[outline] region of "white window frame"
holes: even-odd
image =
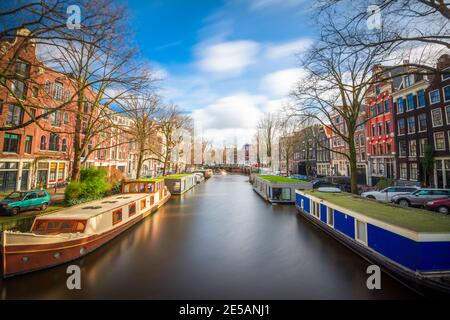
[[[327,225],[328,225],[334,228],[334,223],[335,219],[334,212],[334,208],[332,208],[328,206],[327,207],[327,217],[326,215],[327,221]],[[330,212],[331,210],[331,214],[333,218],[333,223],[329,223]]]
[[[406,180],[407,178],[407,169],[408,171],[407,163],[405,162],[401,162],[399,167],[400,173],[399,171],[400,175],[400,180]],[[402,175],[402,166],[405,166],[405,173],[406,173],[404,177]]]
[[[430,105],[432,105],[440,103],[441,99],[440,98],[440,90],[438,89],[436,89],[429,92],[429,99]],[[438,101],[433,103],[431,98],[431,94],[434,92],[435,92],[437,91],[439,96],[439,100]]]
[[[355,236],[355,240],[360,243],[366,246],[368,246],[368,237],[367,222],[360,220],[359,220],[355,218],[354,220]],[[358,238],[358,222],[363,223],[365,226],[365,241],[362,240]]]
[[[419,157],[424,157],[425,149],[425,148],[428,143],[427,138],[423,138],[419,139]],[[422,147],[422,143],[420,142],[425,141],[427,142],[424,144],[423,145],[423,149]]]
[[[442,89],[442,94],[444,103],[445,102],[449,102],[450,100],[450,99],[448,100],[445,99],[445,88],[450,87],[450,85],[446,85],[448,86],[444,86]]]
[[[444,122],[444,121],[442,113],[442,109],[440,108],[435,108],[430,111],[432,123],[432,127],[434,128],[443,126]],[[435,125],[434,117],[433,114],[435,111],[439,111],[441,119],[441,122],[443,122],[439,125]]]
[[[445,139],[445,132],[443,131],[438,131],[440,132],[435,132],[433,133],[433,137],[435,149],[437,151],[442,151],[446,150]],[[437,148],[436,137],[437,134],[443,134],[444,142],[444,147],[443,149],[439,149]]]
[[[417,144],[416,140],[412,139],[413,140],[409,140],[408,147],[408,156],[411,157],[416,158],[417,156]],[[415,155],[412,155],[411,152],[411,144],[414,143],[415,145]]]
[[[410,163],[410,180],[415,181],[419,180],[418,179],[418,167],[417,163]],[[416,166],[415,170],[416,174],[416,176],[414,179],[412,176],[412,168],[414,164]]]
[[[417,115],[417,130],[419,133],[424,132],[426,132],[428,128],[427,114],[426,113],[422,113]],[[420,130],[420,117],[421,115],[425,115],[426,124],[426,128],[424,130]]]
[[[416,133],[416,129],[417,125],[416,117],[414,116],[410,116],[406,118],[407,130],[406,129],[407,133],[408,134],[412,134]],[[414,124],[413,128],[410,129],[413,131],[410,131],[409,120],[411,118],[415,119],[414,120]]]

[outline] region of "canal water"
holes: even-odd
[[[413,298],[417,297],[413,292],[383,273],[381,280],[382,290],[368,290],[366,286],[368,263],[299,216],[294,206],[268,204],[253,191],[247,177],[236,175],[214,177],[181,196],[173,196],[167,204],[156,213],[93,253],[72,263],[81,266],[81,290],[68,290],[66,286],[66,265],[0,281],[0,298],[55,299],[113,299],[117,298],[132,299],[378,299]]]

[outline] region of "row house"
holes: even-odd
[[[320,176],[331,176],[331,158],[330,145],[330,141],[332,134],[331,128],[327,126],[321,126],[318,130],[317,143],[317,149],[316,147],[317,153],[316,159],[317,175]]]
[[[331,175],[336,176],[350,176],[350,168],[348,160],[345,154],[348,154],[348,145],[343,139],[343,138],[334,132],[332,134],[330,141],[330,146],[332,150],[331,157]],[[347,126],[341,116],[336,112],[335,114],[331,115],[330,119],[332,123],[333,131],[336,131],[336,130],[345,135],[347,130]]]
[[[430,119],[429,110],[426,95],[426,91],[429,84],[427,79],[423,75],[417,74],[406,74],[415,71],[410,68],[398,68],[398,72],[403,74],[393,79],[394,91],[392,95],[394,103],[393,117],[395,125],[396,141],[396,167],[398,168],[396,178],[399,184],[409,184],[420,185],[420,181],[424,178],[421,168],[420,159],[424,156],[425,148],[428,144],[428,131]]]
[[[23,190],[38,185],[52,185],[65,181],[69,172],[71,147],[73,143],[72,137],[74,119],[72,114],[68,108],[59,110],[41,119],[38,125],[34,124],[18,129],[13,128],[56,107],[69,100],[74,93],[71,87],[71,82],[69,78],[43,65],[36,57],[36,45],[32,42],[25,49],[21,50],[11,69],[14,74],[13,80],[6,81],[13,94],[4,88],[0,89],[0,124],[4,130],[0,132],[0,191],[19,189]],[[0,68],[6,71],[15,51],[14,47],[21,45],[18,37],[12,40],[0,42],[0,49],[4,54],[0,63]],[[26,113],[20,106],[14,95],[32,107]],[[21,30],[23,35],[27,35],[27,30]]]
[[[395,122],[393,118],[393,101],[392,97],[393,85],[389,77],[384,77],[387,79],[377,79],[377,83],[369,87],[365,96],[367,107],[367,120],[366,125],[368,169],[369,176],[368,179],[369,185],[374,185],[378,182],[380,178],[395,179],[397,170],[395,158],[396,154],[396,148],[393,125]],[[373,68],[372,72],[380,78],[384,74],[385,70],[383,66],[377,65]]]
[[[396,178],[399,184],[410,184],[419,185],[427,183],[440,188],[450,188],[450,75],[444,72],[450,68],[450,56],[444,55],[438,59],[436,67],[439,72],[434,75],[422,75],[413,68],[403,68],[400,75],[394,78],[395,89],[393,96],[395,103],[395,110],[394,117],[396,125],[397,153],[397,162],[398,172]],[[433,174],[427,174],[421,163],[425,155],[427,146],[432,146],[434,150]]]
[[[0,88],[0,125],[4,130],[0,131],[0,192],[8,190],[24,190],[36,187],[52,187],[64,182],[70,177],[73,155],[73,143],[77,110],[77,102],[72,99],[76,94],[76,87],[69,76],[60,73],[44,65],[36,56],[36,45],[32,42],[26,45],[23,49],[17,52],[16,48],[21,45],[22,37],[0,42],[0,48],[2,55],[0,62],[1,71],[10,70],[13,80],[8,80],[7,85],[14,94],[10,93],[6,88]],[[83,154],[83,161],[86,166],[114,166],[125,173],[131,151],[125,141],[126,137],[120,132],[113,132],[106,130],[95,137]],[[83,111],[86,118],[94,109],[91,102],[95,100],[95,94],[87,88],[85,92],[86,100],[83,106]],[[48,113],[48,115],[19,129],[14,127]],[[100,140],[104,148],[95,152],[89,152],[93,148],[97,148]],[[20,101],[16,100],[16,96],[28,109],[26,113],[19,105]],[[83,120],[82,134],[85,134],[87,120]],[[18,32],[25,36],[30,32],[24,29]],[[129,121],[120,115],[116,121]],[[17,59],[11,57],[18,52]],[[48,112],[55,108],[53,113]],[[110,147],[117,144],[115,148]]]

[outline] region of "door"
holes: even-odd
[[[22,170],[21,183],[20,189],[21,191],[25,191],[27,190],[28,184],[29,170]]]
[[[35,207],[36,205],[37,197],[36,193],[31,193],[27,194],[22,202],[21,207],[21,209],[30,209]]]

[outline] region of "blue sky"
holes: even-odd
[[[191,112],[197,126],[202,133],[214,139],[216,143],[224,141],[231,142],[237,136],[239,144],[248,141],[259,117],[262,112],[279,108],[286,102],[287,94],[292,85],[301,75],[296,56],[306,49],[314,40],[314,33],[308,15],[308,1],[302,0],[191,0],[128,0],[132,17],[132,25],[143,56],[150,61],[154,68],[165,79],[161,84],[161,94],[169,101],[176,103],[183,109]]]

